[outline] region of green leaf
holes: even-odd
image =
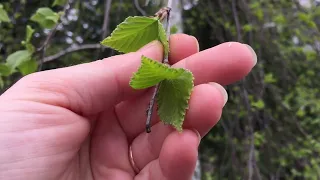
[[[57,6],[62,6],[66,4],[67,2],[67,0],[55,0],[52,5],[52,7]]]
[[[32,38],[32,36],[35,30],[29,25],[27,25],[26,30],[26,34],[25,41],[24,39],[21,43],[30,53],[34,53],[35,51],[35,47],[30,42]]]
[[[160,42],[163,44],[164,48],[165,56],[167,56],[169,52],[169,42],[168,42],[165,30],[161,22],[159,20],[158,23],[158,32],[159,30],[158,34]]]
[[[27,50],[21,50],[17,51],[9,55],[6,60],[8,66],[10,67],[11,71],[12,71],[23,63],[30,60],[32,55],[32,53],[31,53]]]
[[[188,102],[190,98],[192,89],[194,84],[193,83],[193,76],[191,72],[185,70],[175,79],[167,79],[161,82],[157,99],[158,107],[158,114],[160,118],[164,123],[173,125],[178,131],[182,131],[182,126],[184,119],[186,110],[188,109]]]
[[[27,50],[31,53],[34,53],[35,52],[35,48],[31,43],[27,43],[25,46]]]
[[[27,43],[30,42],[31,39],[33,34],[35,31],[30,25],[27,25],[26,30],[26,40],[25,40]]]
[[[170,30],[170,34],[176,34],[178,31],[178,29],[176,25],[175,25],[171,27]]]
[[[253,26],[251,24],[247,24],[242,27],[245,32],[249,32],[253,30]]]
[[[43,8],[39,8],[36,12],[31,18],[31,20],[40,24],[43,28],[47,28],[50,29],[54,27],[57,24],[60,17],[59,14],[53,11],[49,8],[45,7],[41,7]]]
[[[300,117],[304,117],[306,113],[305,112],[303,108],[300,108],[296,113],[297,116]]]
[[[1,63],[0,66],[0,75],[3,76],[9,76],[11,74],[11,70],[10,69],[6,64]]]
[[[2,77],[0,75],[0,88],[2,89],[4,86],[4,82]]]
[[[23,76],[36,72],[37,68],[38,68],[38,64],[36,60],[35,59],[31,59],[28,61],[24,62],[20,65],[18,67],[19,71],[23,74],[21,75],[25,75]]]
[[[260,110],[264,108],[265,106],[264,102],[261,100],[257,100],[259,101],[253,102],[250,104],[254,107],[255,107]]]
[[[0,4],[0,22],[10,22],[10,19],[2,4]]]
[[[163,43],[166,53],[168,53],[169,45],[165,37],[166,37],[165,31],[160,21],[156,18],[135,16],[126,18],[124,22],[120,23],[117,27],[111,34],[111,35],[102,41],[101,44],[105,46],[110,47],[120,52],[126,53],[133,52],[138,50],[145,45],[154,40],[158,40]]]
[[[277,82],[277,81],[272,73],[267,73],[264,78],[264,82],[267,83],[271,83],[269,84],[273,83]]]
[[[286,17],[282,14],[280,14],[274,17],[274,21],[278,24],[285,24],[287,20],[286,21]]]
[[[158,95],[156,98],[158,106],[158,114],[161,120],[166,124],[170,124],[174,126],[178,131],[182,131],[182,126],[185,116],[185,112],[188,107],[188,102],[190,98],[191,92],[194,85],[193,82],[193,76],[191,72],[185,69],[181,68],[172,68],[167,65],[161,63],[143,56],[142,59],[142,64],[138,70],[133,76],[130,82],[130,86],[135,89],[142,89],[150,87],[160,83]]]

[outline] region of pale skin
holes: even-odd
[[[228,98],[226,93],[221,85],[227,85],[240,80],[248,74],[256,63],[256,56],[252,50],[243,44],[235,42],[227,42],[206,50],[199,52],[198,43],[194,37],[183,34],[171,35],[170,42],[170,52],[169,60],[173,67],[180,67],[188,69],[194,74],[195,82],[184,124],[184,130],[181,134],[171,127],[162,124],[154,113],[150,135],[145,132],[146,109],[152,93],[152,89],[140,90],[133,90],[129,85],[130,78],[140,65],[141,54],[161,62],[163,51],[160,42],[153,42],[136,52],[112,57],[90,63],[31,74],[23,78],[0,96],[0,179],[13,180],[62,180],[66,179],[79,180],[150,180],[187,180],[191,179],[196,163],[199,143],[202,137],[206,135],[220,119],[223,108]],[[140,172],[136,174],[131,166],[128,154],[130,144],[132,147],[134,160]]]

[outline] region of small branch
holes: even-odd
[[[146,0],[145,2],[145,6],[149,6],[148,5],[150,1],[151,0]]]
[[[236,26],[237,32],[237,41],[240,42],[242,41],[241,28],[240,21],[239,23],[238,13],[236,7],[236,0],[232,0],[232,10]]]
[[[61,57],[70,53],[72,53],[78,51],[89,49],[98,49],[102,46],[99,44],[87,44],[78,46],[72,47],[70,47],[56,54],[43,58],[41,63],[44,63],[49,62],[55,60]]]
[[[37,50],[38,52],[42,51],[41,54],[40,60],[40,64],[38,68],[38,71],[41,71],[43,63],[44,63],[44,60],[46,49],[52,38],[57,30],[58,27],[61,23],[62,25],[61,18],[65,16],[68,9],[71,3],[71,0],[67,0],[69,1],[65,4],[63,11],[63,15],[59,18],[60,22],[56,24],[49,34],[44,42],[41,47]]]
[[[147,115],[146,128],[146,132],[149,133],[151,132],[151,122],[152,114],[156,98],[157,94],[158,94],[159,88],[161,85],[161,83],[157,84],[154,90],[153,94],[149,103],[149,106],[147,110]],[[166,8],[163,8],[159,10],[156,14],[156,16],[160,17],[160,19],[166,17],[167,20],[166,25],[166,33],[168,42],[169,42],[170,34],[170,13],[172,5],[172,0],[168,0],[168,4]],[[166,53],[163,58],[162,63],[169,64],[168,59],[168,53]]]
[[[167,5],[167,7],[171,9],[172,7],[172,0],[168,0]]]
[[[253,151],[255,151],[254,142],[254,137],[252,125],[249,126],[250,130],[249,130],[251,134],[250,135],[250,140],[249,151],[248,166],[248,180],[252,180],[253,174],[253,161],[255,152]]]
[[[167,17],[166,28],[166,32],[167,40],[169,43],[170,33],[170,16],[171,12],[169,11],[171,11],[172,1],[170,0],[168,2],[168,7],[170,7],[167,12]],[[168,64],[169,64],[168,57],[168,52],[165,56],[164,61],[163,59],[163,63]]]
[[[105,0],[104,13],[104,17],[103,24],[101,29],[102,29],[101,37],[102,41],[106,37],[108,33],[108,29],[110,16],[110,12],[112,0]],[[100,57],[102,53],[105,49],[105,47],[104,46],[100,46],[100,48],[96,54],[97,54],[96,59],[100,58]]]
[[[123,4],[123,0],[119,0],[117,8],[117,13],[115,14],[117,14],[115,19],[115,23],[116,21],[118,23],[120,20],[121,11]],[[113,49],[111,49],[110,52],[109,56],[108,54],[109,57],[114,55],[115,54],[115,50]]]
[[[110,12],[112,0],[106,0],[105,5],[104,21],[103,23],[102,30],[103,31],[102,35],[102,39],[104,39],[106,36],[108,32],[108,28],[109,22]]]
[[[149,103],[149,106],[147,110],[147,115],[146,128],[146,132],[149,133],[151,132],[151,121],[153,109],[156,98],[156,96],[158,93],[160,84],[157,84],[155,88],[151,99]]]
[[[141,8],[138,0],[134,0],[134,4],[137,10],[144,16],[146,16],[146,12]]]

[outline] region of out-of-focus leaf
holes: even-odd
[[[0,22],[10,22],[10,19],[7,13],[2,4],[0,4]]]
[[[35,14],[31,17],[31,20],[40,24],[43,28],[47,28],[50,29],[54,27],[57,24],[60,17],[61,16],[57,13],[51,10],[50,8],[46,7],[41,7],[43,8],[39,8]]]

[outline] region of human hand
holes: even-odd
[[[256,55],[246,45],[234,42],[228,42],[198,53],[198,43],[194,37],[182,34],[171,35],[169,61],[173,66],[189,69],[195,76],[195,86],[189,102],[189,107],[184,124],[184,131],[180,133],[160,122],[155,113],[152,122],[152,130],[149,134],[145,132],[146,109],[153,90],[133,90],[129,85],[130,78],[140,65],[141,54],[157,60],[162,60],[162,45],[158,42],[154,42],[146,46],[137,52],[112,57],[90,63],[31,74],[23,78],[3,94],[0,99],[0,179],[13,180],[19,179],[30,180],[56,179],[135,180],[182,180],[191,179],[196,163],[200,138],[197,133],[202,137],[218,122],[227,99],[227,94],[223,87],[217,84],[227,85],[241,79],[248,74],[256,62]],[[132,146],[132,155],[135,166],[140,170],[137,174],[130,162],[129,150]]]

